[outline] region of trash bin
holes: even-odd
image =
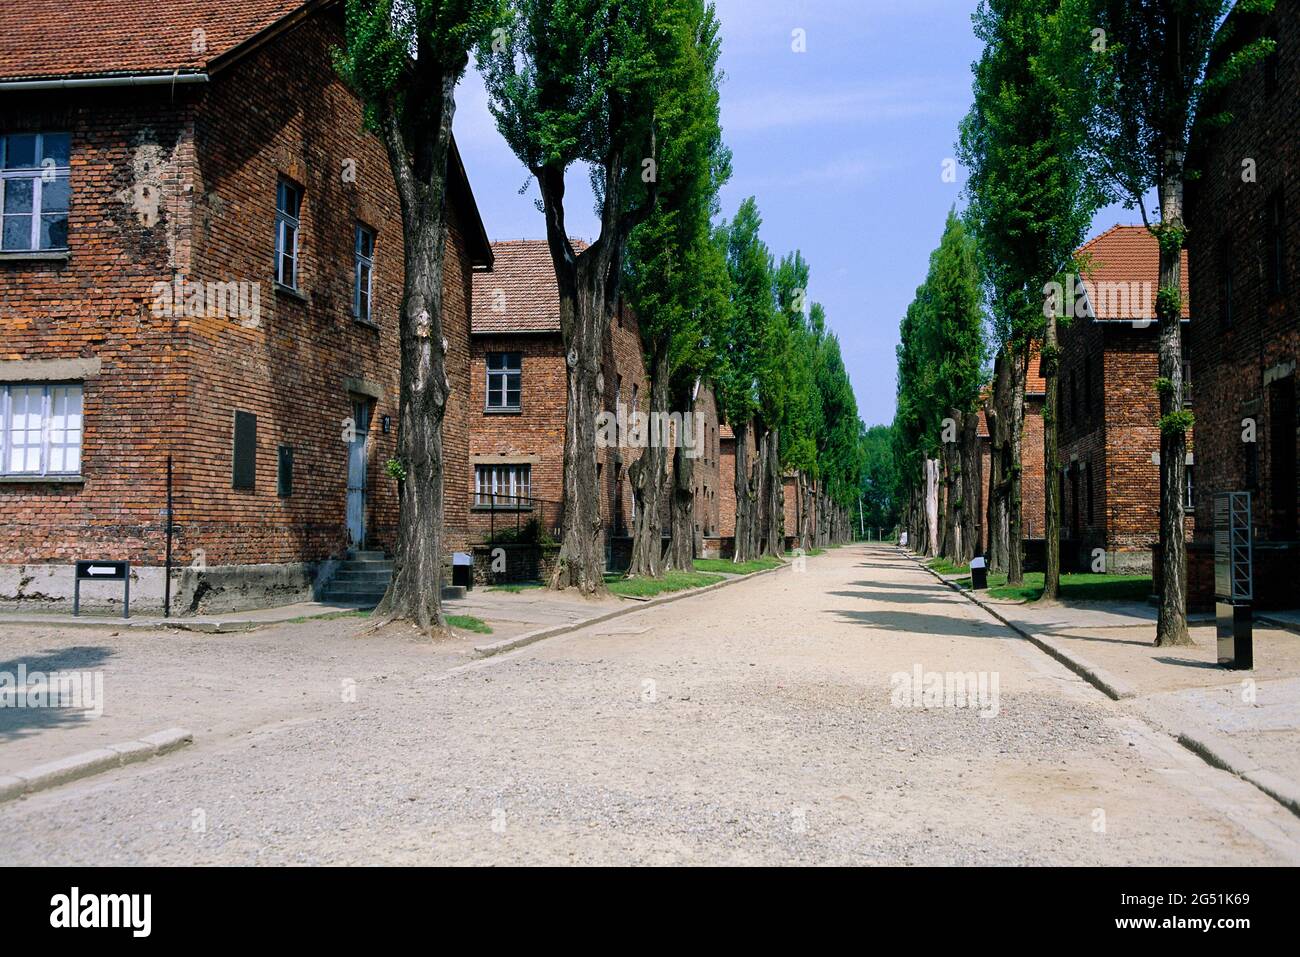
[[[459,552],[454,552],[452,558],[452,586],[464,586],[467,589],[472,589],[473,576],[472,571],[472,557],[469,553]]]
[[[971,560],[970,565],[972,584],[972,590],[983,590],[987,589],[987,570],[985,558],[977,556]]]
[[[1220,601],[1216,603],[1217,649],[1218,665],[1233,670],[1253,670],[1253,613],[1250,605]]]

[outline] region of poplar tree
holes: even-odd
[[[450,387],[445,367],[447,343],[442,331],[443,271],[447,233],[447,182],[456,86],[467,68],[469,52],[495,25],[500,13],[497,0],[348,0],[345,6],[345,42],[334,58],[340,74],[363,101],[366,123],[384,142],[401,209],[404,252],[404,279],[399,317],[400,375],[397,457],[405,476],[400,485],[400,520],[391,582],[375,613],[377,624],[405,619],[426,633],[444,626],[441,593],[444,466],[442,427]]]

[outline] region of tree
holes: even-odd
[[[443,523],[443,470],[442,423],[450,387],[445,369],[446,343],[442,330],[443,264],[446,241],[446,188],[456,85],[466,69],[470,48],[491,29],[499,10],[495,0],[348,0],[345,9],[345,43],[336,56],[337,69],[364,102],[366,123],[385,143],[403,217],[404,278],[399,330],[401,346],[398,434],[398,459],[406,476],[400,484],[400,522],[391,582],[375,613],[378,624],[403,618],[426,632],[445,626],[441,608],[441,538]]]
[[[1023,529],[1021,481],[1025,386],[1032,343],[1047,336],[1044,290],[1066,268],[1103,196],[1087,174],[1082,148],[1087,132],[1084,122],[1071,111],[1078,105],[1070,87],[1053,81],[1072,72],[1051,61],[1048,50],[1067,57],[1070,46],[1052,47],[1046,39],[1063,31],[1077,37],[1085,22],[1072,11],[1062,11],[1059,0],[983,0],[974,18],[976,33],[986,46],[975,68],[974,102],[961,127],[959,151],[970,171],[967,219],[974,235],[993,310],[994,329],[1008,379],[995,395],[1007,404],[997,409],[996,418],[1006,437],[1005,487],[990,491],[1006,497],[1005,506],[993,510],[1008,521],[1006,566],[1009,584],[1023,582]],[[1042,369],[1049,386],[1043,426],[1053,437],[1045,445],[1049,569],[1047,598],[1053,597],[1059,558],[1058,464],[1055,460],[1057,351],[1052,326],[1052,342],[1041,345]]]
[[[895,494],[897,478],[892,447],[892,428],[884,425],[876,425],[863,430],[861,439],[862,457],[861,481],[859,491],[863,512],[863,521],[868,529],[875,528],[891,531],[899,521],[898,503]]]
[[[1271,14],[1276,0],[1236,0],[1205,0],[1062,0],[1074,17],[1095,24],[1091,49],[1096,52],[1087,72],[1095,96],[1088,130],[1095,169],[1118,188],[1129,207],[1140,206],[1143,220],[1160,244],[1160,267],[1157,306],[1161,450],[1160,531],[1161,550],[1160,593],[1156,645],[1163,646],[1192,644],[1186,625],[1186,562],[1184,499],[1186,443],[1194,419],[1184,404],[1181,329],[1181,255],[1188,238],[1183,218],[1184,186],[1192,171],[1187,168],[1187,148],[1196,122],[1222,126],[1232,118],[1222,113],[1197,117],[1204,97],[1229,83],[1275,50],[1276,42],[1266,37],[1243,44],[1226,56],[1214,57],[1234,32],[1237,19]],[[1153,224],[1143,200],[1151,190],[1157,191],[1159,220]]]
[[[754,422],[761,412],[759,385],[770,366],[767,351],[776,312],[773,298],[772,257],[759,235],[761,219],[754,197],[746,198],[731,221],[723,223],[716,232],[716,240],[725,253],[731,295],[730,308],[716,331],[715,340],[718,356],[717,376],[719,405],[734,433],[736,446],[734,480],[736,507],[734,561],[750,561],[759,554],[761,527],[758,513],[760,468],[751,469],[748,448],[750,437],[761,431],[761,424]],[[755,457],[761,462],[763,449]]]
[[[687,448],[683,439],[693,415],[696,384],[712,367],[708,329],[728,308],[725,265],[712,239],[711,220],[717,209],[717,193],[730,174],[730,155],[722,141],[719,119],[719,26],[713,6],[700,0],[688,0],[691,68],[689,82],[670,92],[657,103],[660,119],[660,186],[654,211],[631,235],[626,263],[626,299],[636,312],[649,375],[652,421],[665,422],[674,408],[682,417],[670,469],[665,441],[656,441],[653,427],[650,444],[628,470],[636,503],[630,576],[660,576],[663,564],[661,523],[665,501],[671,502],[668,566],[689,569],[694,557],[694,505],[693,458],[700,450]]]
[[[630,234],[653,211],[658,187],[659,131],[671,118],[661,115],[661,103],[678,105],[691,76],[689,13],[683,0],[510,0],[510,25],[479,49],[479,62],[499,130],[538,184],[550,253],[557,278],[562,339],[567,363],[567,407],[565,437],[562,544],[549,587],[595,594],[605,591],[596,462],[596,423],[602,395],[601,366],[604,344],[624,276],[623,261]],[[569,238],[565,219],[566,173],[575,162],[589,165],[601,230],[592,244],[579,253]]]
[[[786,324],[786,338],[790,346],[783,359],[786,395],[779,431],[780,440],[779,461],[781,472],[795,474],[795,501],[796,534],[798,546],[806,550],[812,546],[812,497],[817,477],[817,437],[823,414],[816,376],[818,362],[826,331],[825,311],[817,302],[805,313],[810,270],[801,253],[797,251],[782,258],[774,276],[775,292],[779,312]],[[784,536],[784,502],[777,518],[781,527],[780,537]]]

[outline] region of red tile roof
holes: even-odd
[[[1039,343],[1032,343],[1026,374],[1026,395],[1046,395],[1046,382],[1041,370],[1042,363]]]
[[[106,76],[128,74],[164,74],[202,71],[292,12],[310,4],[302,0],[29,0],[4,3],[0,21],[0,80]]]
[[[1159,247],[1156,239],[1145,226],[1116,225],[1078,249],[1078,256],[1091,259],[1090,265],[1084,270],[1083,277],[1090,284],[1089,297],[1096,319],[1103,320],[1155,319],[1156,292],[1159,287]],[[1142,284],[1143,295],[1109,295],[1097,290],[1097,285],[1121,282],[1132,288],[1132,284]],[[1184,319],[1189,318],[1189,275],[1188,254],[1185,248],[1182,253],[1181,283]]]
[[[492,243],[494,263],[491,271],[474,273],[472,332],[476,334],[529,332],[559,333],[560,327],[558,286],[548,244],[545,240],[517,240]],[[588,244],[576,239],[571,241],[576,251],[584,250]]]

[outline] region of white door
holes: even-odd
[[[350,547],[363,548],[365,541],[365,508],[368,458],[367,453],[367,442],[370,414],[370,404],[364,401],[354,401],[352,414],[355,430],[348,448],[347,523]]]

